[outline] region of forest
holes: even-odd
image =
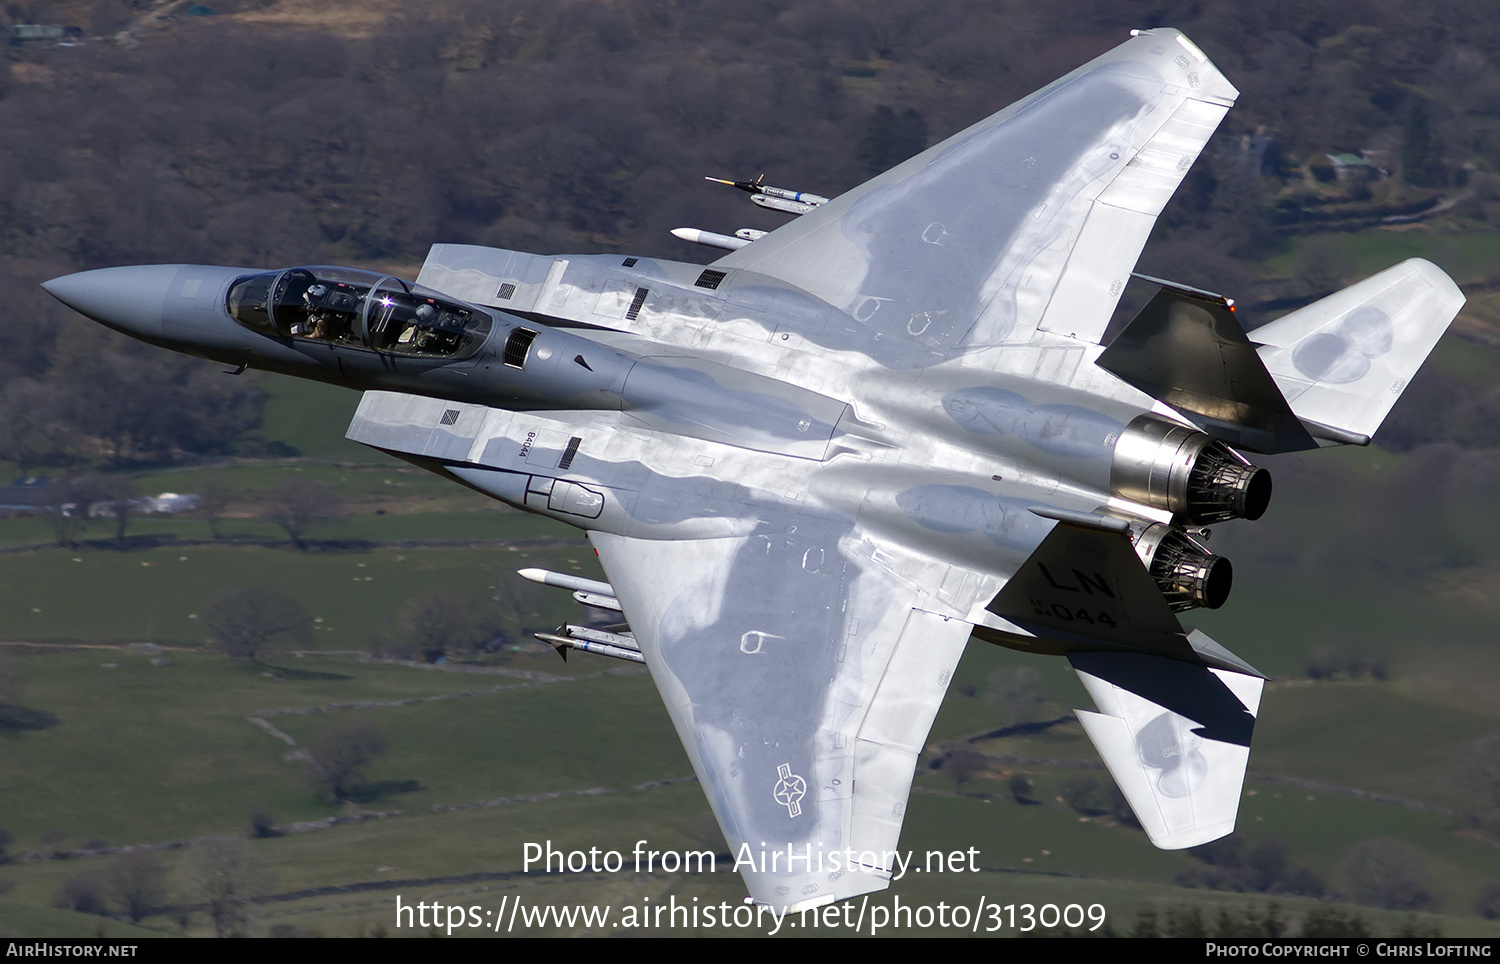
[[[478,243],[550,253],[626,251],[705,261],[711,252],[669,238],[673,226],[774,228],[783,220],[701,180],[704,175],[754,177],[831,196],[1033,90],[1121,40],[1130,28],[1170,23],[1193,36],[1243,94],[1163,217],[1140,269],[1284,309],[1353,279],[1340,258],[1308,258],[1289,284],[1266,279],[1260,265],[1295,236],[1448,203],[1436,231],[1492,229],[1500,218],[1500,75],[1491,58],[1500,22],[1477,1],[1415,6],[1380,2],[1069,4],[1067,16],[1015,1],[881,4],[841,0],[677,2],[670,0],[439,0],[416,9],[379,1],[327,5],[334,17],[255,19],[280,7],[260,0],[214,4],[216,15],[152,19],[141,0],[14,0],[3,6],[4,22],[78,24],[86,39],[74,46],[10,44],[0,85],[0,338],[0,456],[27,466],[113,465],[233,452],[260,417],[260,391],[87,327],[35,287],[45,277],[85,268],[141,262],[227,263],[259,268],[301,263],[383,265],[413,275],[432,241]],[[1428,374],[1398,411],[1388,443],[1405,448],[1445,431],[1432,414],[1463,409],[1460,444],[1495,444],[1497,397]],[[1380,174],[1351,188],[1331,181],[1330,155],[1363,155]]]

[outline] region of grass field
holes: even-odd
[[[572,605],[565,593],[543,591],[517,577],[514,570],[534,565],[597,577],[597,565],[587,544],[566,547],[370,548],[346,551],[302,552],[283,548],[203,546],[163,548],[124,552],[51,548],[0,556],[0,611],[5,613],[5,637],[11,641],[49,640],[146,641],[178,646],[201,646],[208,635],[197,620],[203,602],[225,586],[263,585],[280,589],[301,603],[316,621],[315,648],[349,649],[366,646],[371,636],[389,625],[405,603],[425,590],[441,588],[481,601],[523,600],[526,625],[542,628],[558,623]]]
[[[390,742],[390,750],[368,774],[371,785],[400,787],[362,800],[369,809],[427,809],[436,804],[469,804],[501,797],[680,777],[691,772],[646,676],[624,664],[563,663],[550,653],[510,660],[499,673],[451,672],[343,659],[281,657],[253,663],[194,653],[170,653],[170,666],[154,666],[149,656],[118,650],[33,650],[21,659],[28,707],[55,715],[55,726],[15,735],[4,742],[0,789],[18,850],[43,847],[42,837],[52,831],[68,850],[99,840],[118,845],[240,832],[256,807],[282,822],[322,818],[338,813],[341,805],[304,781],[304,763],[284,758],[289,746],[249,720],[260,716],[304,746],[325,727],[354,717],[373,721]],[[591,738],[558,743],[557,733],[588,732]],[[565,748],[566,776],[556,769]]]
[[[339,462],[366,462],[374,464],[396,464],[392,457],[346,439],[344,435],[361,397],[359,392],[327,384],[288,377],[256,373],[245,377],[255,377],[270,394],[263,426],[256,435],[261,438],[278,441],[295,449],[302,457]]]
[[[607,785],[608,792],[438,811],[412,806],[398,814],[255,842],[254,846],[274,871],[274,900],[256,908],[252,928],[260,933],[277,924],[331,936],[404,932],[396,926],[395,902],[441,901],[492,910],[519,898],[529,906],[586,905],[624,910],[675,899],[681,905],[738,904],[743,892],[737,876],[721,864],[716,874],[620,873],[524,873],[525,844],[550,844],[559,851],[616,850],[628,861],[639,840],[655,851],[705,849],[706,808],[695,784],[663,786]],[[1194,863],[1187,855],[1154,851],[1135,833],[1045,807],[1025,807],[981,797],[919,790],[909,808],[905,841],[922,869],[928,851],[965,854],[956,871],[912,873],[870,902],[875,906],[997,903],[1102,904],[1112,930],[1129,933],[1139,912],[1151,907],[1167,915],[1194,906],[1210,922],[1221,908],[1266,907],[1269,899],[1173,888],[1171,875]],[[1432,840],[1433,853],[1456,891],[1478,874],[1457,837],[1444,849],[1445,833],[1431,818],[1369,803],[1254,787],[1244,811],[1248,822],[1294,820],[1304,828],[1308,852],[1329,851],[1370,828]],[[24,934],[73,927],[88,934],[98,919],[37,910],[68,875],[100,871],[113,857],[78,857],[71,860],[17,865],[6,871],[17,887],[0,906],[0,926]],[[1498,926],[1466,917],[1421,915],[1420,923],[1449,936],[1500,934]],[[1378,932],[1393,934],[1409,923],[1405,914],[1358,910]],[[611,776],[628,779],[655,769],[655,761],[613,762]],[[1287,917],[1306,913],[1316,902],[1284,897],[1276,900]],[[176,932],[170,920],[151,918],[144,923],[163,932]],[[189,921],[189,933],[204,934],[208,925],[201,915]],[[651,740],[652,733],[630,726],[633,741]],[[181,860],[180,850],[162,856],[170,866]],[[902,933],[931,933],[937,929],[908,926]],[[541,931],[575,933],[585,929],[547,927]],[[693,934],[693,928],[673,928],[670,934]]]
[[[168,667],[126,650],[41,646],[20,655],[27,705],[56,715],[57,725],[0,741],[0,791],[17,851],[188,840],[206,834],[243,833],[252,809],[265,810],[278,824],[373,812],[383,817],[254,843],[276,872],[275,894],[356,885],[374,890],[277,900],[256,912],[257,933],[278,924],[336,935],[392,928],[394,892],[484,904],[508,895],[539,903],[629,904],[645,897],[738,901],[738,877],[614,874],[517,879],[524,843],[550,840],[561,849],[631,849],[638,839],[674,851],[713,846],[706,807],[686,760],[646,675],[579,657],[566,666],[549,654],[514,659],[501,668],[521,675],[476,674],[319,656],[268,658],[260,665],[192,652],[171,652]],[[1078,770],[1052,761],[1097,761],[1075,723],[1035,736],[988,740],[986,753],[1033,762],[997,765],[957,795],[947,773],[920,768],[902,844],[918,852],[976,849],[980,875],[913,877],[879,900],[1062,899],[1106,900],[1111,920],[1130,919],[1147,904],[1215,907],[1231,897],[1173,887],[1176,876],[1198,865],[1190,854],[1159,851],[1111,818],[1082,818],[1054,798]],[[1448,796],[1435,769],[1442,750],[1485,728],[1476,716],[1420,705],[1396,684],[1274,685],[1268,693],[1251,769],[1410,795],[1422,800]],[[1339,858],[1358,841],[1392,836],[1424,851],[1445,908],[1462,913],[1478,887],[1500,875],[1500,850],[1447,815],[1251,779],[1242,811],[1241,834],[1248,842],[1275,835],[1324,878],[1336,881]],[[388,737],[389,751],[365,773],[374,794],[341,806],[307,781],[294,749],[248,720],[257,713],[303,746],[343,719],[367,719]],[[106,868],[113,857],[79,857],[7,866],[0,877],[16,886],[0,903],[0,923],[20,936],[75,923],[91,934],[91,918],[35,913],[68,876]],[[951,696],[934,730],[934,742],[961,737],[995,718],[980,698]],[[966,654],[954,687],[977,684],[1022,656],[978,646]],[[1040,806],[1016,806],[1003,781],[1016,769],[1033,775]],[[1440,920],[1445,935],[1491,933],[1477,918]],[[1373,786],[1368,746],[1376,745],[1391,784]],[[1072,706],[1062,674],[1044,685]],[[190,932],[208,927],[200,914]]]
[[[1410,258],[1424,258],[1438,264],[1460,284],[1486,280],[1491,267],[1500,263],[1500,232],[1441,233],[1419,230],[1370,230],[1353,234],[1319,235],[1319,243],[1326,244],[1328,238],[1334,239],[1353,261],[1358,277],[1363,278]],[[1270,277],[1288,277],[1294,275],[1309,237],[1288,238],[1285,249],[1265,262],[1263,272]]]

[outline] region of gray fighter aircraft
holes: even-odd
[[[1169,283],[1106,345],[1105,329],[1156,218],[1238,93],[1181,32],[1154,28],[850,192],[832,199],[741,182],[757,201],[797,217],[769,234],[683,232],[733,251],[707,267],[646,257],[544,256],[466,245],[434,245],[415,284],[367,271],[312,266],[273,271],[181,265],[110,268],[55,278],[45,289],[80,312],[124,333],[174,350],[366,390],[347,435],[518,507],[586,530],[609,579],[603,584],[532,572],[624,617],[629,628],[559,630],[554,642],[646,663],[756,901],[787,909],[814,906],[887,887],[918,754],[968,638],[1068,658],[1099,708],[1078,716],[1155,845],[1193,847],[1232,831],[1264,677],[1177,615],[1226,601],[1231,564],[1206,549],[1207,524],[1260,517],[1270,497],[1270,477],[1240,456],[1367,442],[1465,299],[1435,265],[1410,260],[1247,334],[1224,296]]]

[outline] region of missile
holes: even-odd
[[[613,599],[615,591],[609,583],[551,571],[539,568],[518,569],[518,575],[532,582],[580,592],[604,595]]]
[[[753,242],[765,236],[769,232],[751,228],[741,228],[736,230],[735,235],[738,238]]]
[[[707,176],[706,180],[731,186],[751,194],[752,200],[765,206],[800,214],[831,200],[819,195],[766,185],[762,175],[754,181],[735,181]],[[808,206],[804,210],[797,210],[763,203],[759,198],[782,200]]]
[[[791,214],[800,215],[808,213],[814,209],[817,205],[762,195],[752,195],[751,201],[761,207]]]
[[[601,643],[639,652],[640,648],[633,636],[616,633],[590,627],[573,624],[565,624],[561,631],[571,638]]]
[[[627,649],[593,641],[561,636],[551,633],[535,633],[534,635],[538,640],[554,646],[565,661],[567,650],[572,649],[588,652],[636,663],[645,664],[645,657],[637,650]]]
[[[670,230],[672,235],[682,240],[707,246],[729,250],[736,250],[750,244],[752,239],[746,239],[728,236],[695,228],[682,227]]]
[[[533,634],[537,639],[554,646],[566,663],[569,648],[634,662],[644,662],[644,658],[633,636],[608,631],[574,624],[565,624],[553,632]]]
[[[615,596],[612,586],[608,583],[538,568],[518,569],[518,574],[532,582],[572,590],[574,599],[583,605],[620,612],[624,611]]]

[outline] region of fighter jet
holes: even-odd
[[[640,256],[549,256],[458,244],[435,244],[415,282],[350,268],[298,267],[277,271],[183,265],[107,268],[54,279],[45,289],[88,317],[150,343],[224,362],[328,381],[365,391],[347,436],[523,509],[585,530],[609,579],[606,583],[531,572],[619,618],[607,629],[562,628],[552,642],[647,665],[756,902],[803,909],[888,887],[915,765],[961,654],[970,639],[1068,659],[1098,707],[1077,714],[1153,843],[1165,849],[1197,846],[1233,830],[1264,676],[1179,617],[1227,601],[1232,565],[1208,549],[1208,525],[1261,516],[1270,501],[1271,477],[1244,456],[1366,444],[1465,299],[1435,265],[1409,260],[1246,334],[1229,297],[1156,278],[1150,303],[1107,340],[1105,331],[1157,217],[1238,94],[1191,40],[1172,29],[1148,29],[1048,86],[837,198],[728,181],[794,218],[773,232],[705,233],[735,249],[708,266]]]

